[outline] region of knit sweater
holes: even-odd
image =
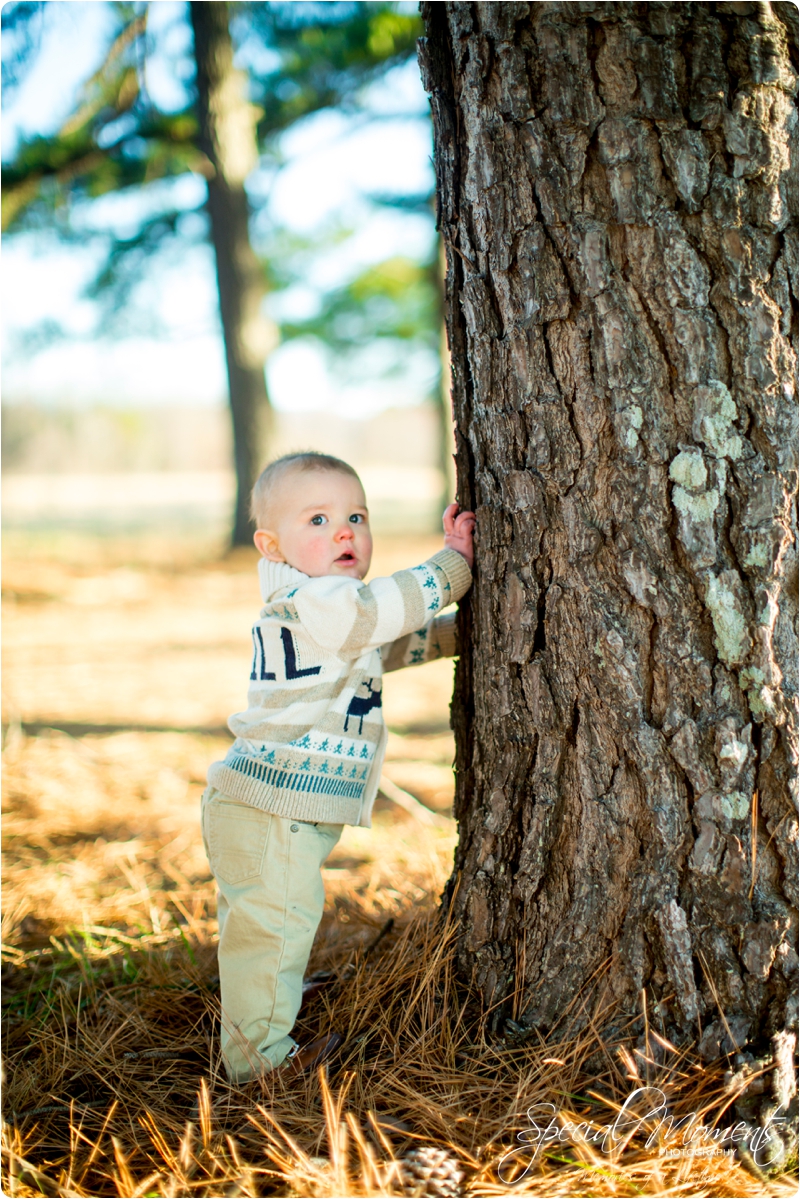
[[[253,629],[254,655],[246,710],[233,715],[228,724],[236,739],[224,760],[210,765],[208,783],[233,798],[284,817],[307,821],[369,825],[387,740],[381,707],[381,673],[455,653],[454,615],[435,615],[468,590],[472,574],[463,556],[447,548],[420,565],[365,584],[356,579],[337,576],[311,578],[289,566],[260,559],[259,574],[264,606]]]

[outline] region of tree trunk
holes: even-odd
[[[245,100],[243,75],[234,69],[227,2],[191,2],[190,7],[195,46],[200,145],[208,160],[208,210],[214,247],[232,419],[237,491],[232,544],[239,545],[251,543],[249,499],[252,486],[265,460],[270,424],[270,410],[264,371],[266,359],[275,339],[261,308],[265,288],[263,273],[249,241],[249,206],[243,182],[258,159],[255,132],[256,110]]]
[[[446,302],[445,297],[445,280],[446,262],[443,252],[439,252],[430,267],[430,280],[436,296],[437,319],[440,324],[440,365],[431,400],[435,408],[438,465],[442,476],[442,489],[438,514],[433,531],[439,532],[441,528],[441,512],[455,497],[457,481],[454,455],[455,447],[450,379],[450,357],[445,325]]]
[[[796,975],[796,828],[789,793],[796,753],[796,553],[794,431],[796,345],[796,130],[793,5],[760,3],[445,3],[422,4],[428,32],[419,52],[434,115],[440,225],[448,256],[447,295],[461,502],[478,511],[476,581],[461,617],[462,650],[454,698],[460,837],[449,893],[460,928],[460,971],[478,987],[493,1020],[547,1028],[601,971],[624,1012],[641,1011],[642,998],[670,1037],[696,1037],[706,1060],[768,1038],[786,1060]]]

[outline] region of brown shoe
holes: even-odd
[[[344,1042],[344,1037],[340,1033],[332,1032],[311,1042],[302,1048],[298,1048],[294,1054],[283,1063],[281,1069],[290,1075],[303,1075],[313,1070],[331,1057]]]

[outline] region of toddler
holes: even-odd
[[[242,1083],[278,1066],[300,1073],[320,1064],[343,1040],[334,1032],[300,1049],[290,1035],[301,1004],[303,977],[323,910],[324,894],[320,869],[347,824],[369,826],[387,740],[381,709],[381,672],[455,653],[454,615],[436,615],[470,588],[474,515],[451,504],[444,514],[445,548],[417,567],[363,584],[373,552],[364,491],[355,470],[336,458],[313,452],[287,455],[266,467],[255,485],[252,503],[263,608],[253,630],[253,659],[247,709],[230,717],[229,725],[236,739],[224,760],[211,765],[202,807],[203,838],[218,888],[222,1055],[231,1081]]]

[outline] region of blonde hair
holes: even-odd
[[[284,475],[295,470],[300,472],[317,471],[335,472],[348,475],[360,482],[358,474],[349,464],[338,458],[315,451],[304,451],[284,455],[270,463],[263,469],[252,490],[250,504],[251,517],[258,527],[264,527],[269,503],[276,486]]]

